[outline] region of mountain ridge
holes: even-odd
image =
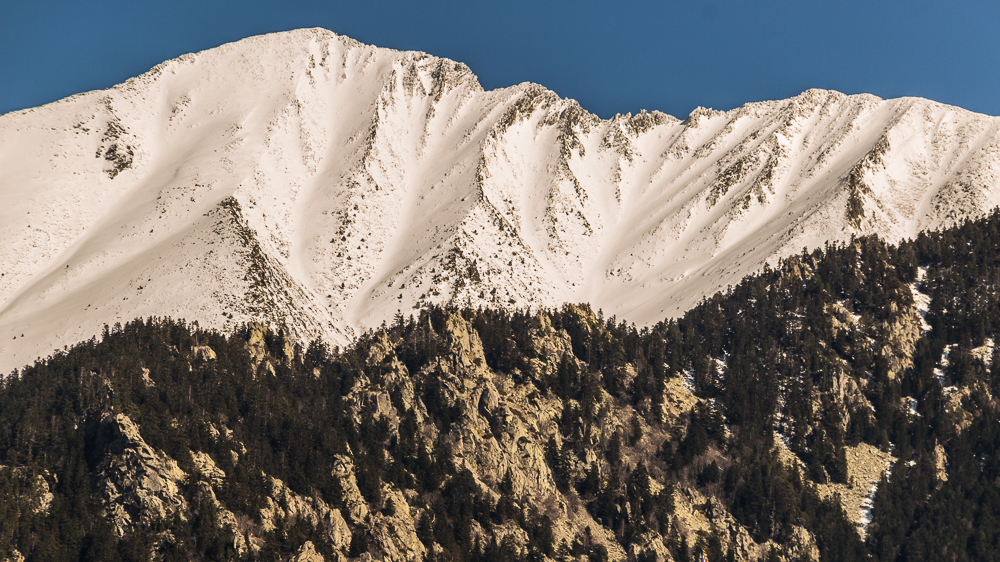
[[[502,307],[535,307],[582,301],[643,326],[679,314],[703,298],[789,254],[867,233],[895,241],[979,215],[1000,203],[998,119],[916,98],[892,100],[812,89],[788,100],[752,103],[727,112],[698,108],[683,120],[653,111],[603,120],[539,85],[527,83],[486,92],[466,65],[420,53],[380,49],[317,28],[250,38],[166,62],[119,86],[0,116],[0,186],[10,204],[0,211],[0,342],[1,372],[98,333],[103,325],[148,316],[186,318],[223,331],[255,319],[283,327],[301,342],[318,336],[342,345],[361,331],[433,303]]]

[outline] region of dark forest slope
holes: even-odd
[[[577,306],[533,314],[435,308],[367,335],[344,351],[317,342],[302,350],[274,331],[253,324],[231,338],[167,320],[133,321],[6,378],[0,392],[0,556],[33,560],[262,559],[357,558],[468,560],[617,559],[688,560],[703,548],[712,560],[770,559],[993,560],[1000,556],[1000,436],[998,355],[992,351],[1000,326],[1000,213],[891,248],[873,237],[795,257],[699,304],[681,319],[641,330]],[[873,487],[871,512],[858,511]]]

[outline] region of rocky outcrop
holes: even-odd
[[[47,514],[54,498],[51,488],[45,476],[38,474],[34,480],[34,494],[37,500],[34,510],[36,514],[40,513]]]
[[[88,437],[90,453],[96,464],[94,483],[104,502],[110,518],[118,534],[122,535],[136,525],[150,526],[178,515],[184,520],[188,517],[189,509],[181,489],[188,476],[178,466],[176,461],[165,454],[150,447],[140,435],[139,428],[126,414],[108,414],[93,425]]]
[[[383,486],[383,500],[386,507],[381,511],[372,514],[369,531],[373,539],[373,545],[378,552],[379,557],[384,560],[394,560],[417,561],[423,560],[427,550],[418,537],[416,531],[415,515],[417,510],[410,507],[409,502],[403,493],[389,486]]]
[[[206,361],[212,361],[216,360],[217,356],[215,352],[208,346],[194,346],[191,350],[193,357],[199,360]]]
[[[254,367],[258,367],[265,373],[272,376],[276,375],[275,366],[282,363],[289,367],[297,355],[295,344],[281,331],[271,336],[279,338],[281,352],[278,357],[271,356],[268,349],[267,338],[272,332],[268,326],[257,322],[252,322],[247,325],[248,334],[244,347],[249,354]],[[215,358],[214,352],[206,346],[192,348],[194,356],[206,357]]]
[[[947,466],[947,456],[943,446],[941,443],[937,443],[934,450],[934,463],[937,479],[943,482],[948,481]]]
[[[324,557],[316,551],[314,544],[310,541],[306,541],[291,559],[290,562],[325,562]]]
[[[215,462],[208,454],[201,452],[192,452],[191,455],[194,463],[201,475],[205,478],[214,486],[220,485],[226,476],[225,472],[218,468]]]
[[[204,482],[199,482],[197,488],[198,492],[197,499],[210,505],[215,517],[214,524],[231,538],[231,546],[236,553],[241,556],[245,555],[252,550],[258,552],[265,542],[259,538],[260,530],[257,526],[247,524],[246,519],[242,519],[223,505],[218,499],[212,486]]]
[[[351,531],[338,509],[334,509],[318,498],[308,498],[289,490],[281,480],[269,477],[271,492],[266,500],[266,505],[260,513],[262,531],[266,532],[274,530],[278,521],[293,522],[304,519],[313,529],[320,530],[327,541],[335,550],[346,550],[351,541]]]
[[[142,368],[141,375],[144,385],[148,388],[155,387],[155,382],[150,377],[150,372],[148,368]]]
[[[922,328],[921,319],[916,308],[912,306],[902,311],[898,311],[896,303],[890,303],[890,312],[892,320],[883,327],[887,333],[886,342],[880,351],[881,355],[886,358],[889,376],[895,380],[913,365],[913,356],[917,340],[922,336]]]
[[[643,534],[636,543],[631,544],[627,555],[630,560],[642,557],[647,559],[651,556],[658,562],[674,562],[674,559],[658,533],[650,532]]]
[[[780,546],[770,541],[763,543],[755,542],[748,530],[739,524],[717,499],[703,495],[699,490],[688,486],[676,489],[673,496],[675,517],[674,522],[682,536],[689,537],[689,541],[701,534],[713,533],[717,536],[728,538],[728,548],[732,549],[737,560],[754,560],[763,559],[773,547],[781,551]],[[793,555],[788,559],[794,559]]]
[[[490,368],[479,332],[460,312],[446,310],[425,320],[420,338],[434,341],[434,353],[418,364],[405,355],[405,341],[394,341],[388,332],[373,333],[351,377],[352,387],[340,389],[346,414],[359,424],[376,423],[389,434],[388,443],[399,441],[404,427],[416,432],[422,455],[448,466],[440,490],[415,491],[384,480],[373,493],[370,473],[358,473],[389,451],[344,451],[325,469],[336,483],[321,493],[292,487],[270,474],[260,474],[261,491],[252,510],[227,504],[235,498],[227,486],[250,451],[228,426],[241,423],[232,417],[203,423],[202,430],[220,448],[186,454],[182,465],[145,441],[137,424],[127,414],[109,413],[87,425],[87,449],[95,468],[95,482],[116,532],[123,538],[138,528],[157,529],[170,520],[218,526],[224,545],[238,556],[259,556],[293,528],[302,534],[282,555],[289,560],[311,561],[352,556],[367,560],[422,560],[443,555],[446,548],[428,537],[427,525],[441,525],[439,497],[458,477],[465,478],[463,492],[493,506],[504,500],[508,514],[488,525],[480,518],[468,524],[476,545],[501,547],[522,557],[539,552],[538,529],[544,525],[552,551],[544,556],[548,561],[575,551],[612,561],[649,560],[672,562],[680,538],[692,545],[713,536],[739,560],[760,560],[774,551],[782,560],[817,558],[816,541],[806,529],[795,528],[787,544],[756,543],[750,533],[728,510],[714,488],[703,488],[681,473],[668,477],[656,454],[661,444],[683,436],[694,411],[714,408],[712,401],[695,396],[683,377],[667,378],[656,420],[648,399],[635,405],[612,396],[598,383],[591,407],[600,410],[576,420],[567,414],[585,406],[578,400],[560,396],[543,386],[569,370],[598,377],[614,376],[627,388],[637,383],[638,369],[628,363],[610,375],[593,370],[577,356],[568,330],[601,338],[602,323],[588,309],[565,308],[558,328],[544,310],[526,318],[524,344],[534,351],[508,372]],[[620,518],[614,527],[593,513],[595,492],[574,488],[592,473],[602,482],[629,477],[635,467],[660,464],[647,478],[649,493],[672,506],[653,527],[627,533]],[[274,345],[266,326],[252,325],[246,341],[254,380],[285,365],[304,368],[306,380],[321,380],[325,375],[310,366],[289,363],[299,360],[295,348]],[[841,375],[829,393],[848,406],[862,391],[852,378]],[[207,346],[195,346],[188,357],[175,350],[172,358],[202,368],[219,357]],[[157,533],[152,551],[158,556],[183,545],[173,532]],[[614,508],[627,519],[638,516],[620,481]],[[722,450],[712,449],[691,469],[695,475],[711,458],[724,463]],[[140,386],[148,392],[160,390],[146,369]],[[839,489],[846,508],[857,512],[855,495]],[[866,482],[881,475],[852,469],[852,478]],[[612,462],[606,453],[613,441],[620,457]],[[664,477],[683,479],[667,485]],[[107,384],[108,400],[115,391]]]
[[[331,473],[339,480],[347,515],[354,524],[365,524],[369,516],[369,508],[358,487],[354,469],[353,461],[348,457],[342,455],[337,457]]]
[[[946,398],[945,409],[951,416],[951,420],[956,430],[960,432],[966,430],[972,423],[975,417],[963,404],[965,400],[971,396],[975,390],[988,394],[988,390],[980,383],[974,385],[979,388],[967,387],[956,388],[950,387],[945,389]]]
[[[259,365],[267,355],[267,348],[265,340],[268,330],[267,326],[257,323],[252,323],[248,326],[249,332],[245,346],[250,356],[251,361],[256,365]]]

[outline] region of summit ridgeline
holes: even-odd
[[[153,315],[182,318],[225,331],[255,320],[284,330],[300,344],[318,336],[344,345],[365,330],[433,304],[510,309],[582,302],[643,326],[680,315],[701,300],[777,259],[854,235],[877,234],[892,242],[980,215],[1000,202],[1000,120],[921,99],[894,99],[811,90],[788,100],[754,103],[726,112],[698,109],[682,120],[654,111],[603,120],[539,85],[526,84],[485,92],[467,66],[449,60],[368,46],[324,30],[312,29],[254,37],[169,61],[110,90],[83,93],[49,105],[0,115],[0,373],[99,333],[102,326]]]

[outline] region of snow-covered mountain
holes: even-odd
[[[173,316],[224,330],[256,318],[283,326],[296,336],[345,343],[356,333],[432,302],[518,307],[583,302],[640,325],[677,315],[702,298],[788,254],[873,231],[893,241],[977,215],[1000,203],[1000,120],[913,97],[891,100],[812,89],[790,100],[753,103],[725,113],[699,108],[682,121],[658,112],[602,119],[534,83],[485,92],[466,65],[420,53],[377,49],[319,28],[255,37],[170,61],[110,90],[85,93],[45,106],[0,117],[0,373],[99,333],[104,325],[144,316]]]

